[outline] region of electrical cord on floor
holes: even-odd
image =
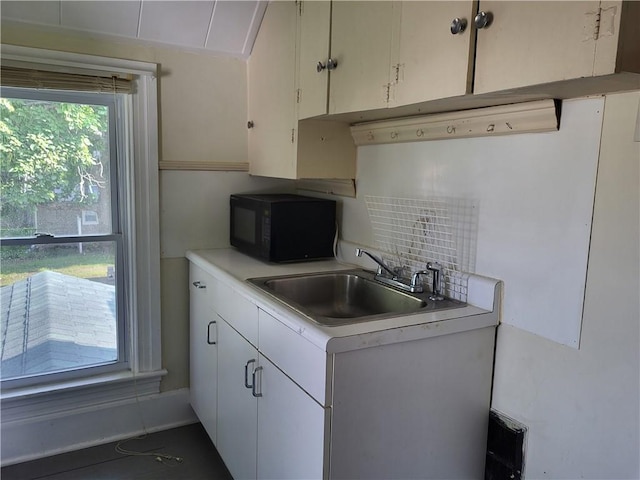
[[[140,452],[123,448],[122,445],[133,440],[138,440],[146,438],[147,434],[139,436],[130,438],[119,442],[118,443],[115,448],[116,452],[124,455],[133,456],[146,456],[155,457],[155,460],[165,465],[172,467],[178,466],[179,464],[183,463],[183,458],[173,455],[156,452]]]
[[[143,452],[125,449],[121,446],[126,443],[135,440],[141,440],[147,438],[148,434],[142,413],[142,409],[140,404],[139,397],[136,373],[135,368],[132,368],[131,371],[133,379],[135,400],[137,413],[142,427],[143,433],[142,435],[127,438],[117,443],[115,447],[115,451],[120,454],[130,456],[144,456],[155,457],[155,460],[169,467],[175,467],[183,463],[184,458],[168,454],[157,452]]]

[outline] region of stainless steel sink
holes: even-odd
[[[431,310],[461,307],[464,303],[449,299],[435,302],[428,300],[428,294],[409,294],[381,284],[373,279],[373,273],[358,269],[345,271],[284,276],[255,278],[247,280],[252,284],[318,323],[327,326],[341,325],[396,316],[413,314]]]

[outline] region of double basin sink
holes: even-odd
[[[404,315],[424,313],[431,311],[463,307],[464,303],[448,298],[436,301],[430,300],[428,292],[420,294],[404,292],[377,282],[373,273],[360,269],[342,271],[254,278],[248,279],[248,282],[319,324],[325,326],[337,326]]]

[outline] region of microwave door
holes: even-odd
[[[233,209],[232,226],[232,239],[238,240],[245,243],[253,245],[257,245],[257,233],[258,225],[255,211],[235,204],[232,208]]]

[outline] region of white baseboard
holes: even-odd
[[[1,465],[4,466],[128,438],[142,434],[195,423],[197,419],[189,403],[189,389],[185,388],[123,401],[104,404],[78,410],[63,412],[57,415],[50,415],[2,423],[1,436]]]

